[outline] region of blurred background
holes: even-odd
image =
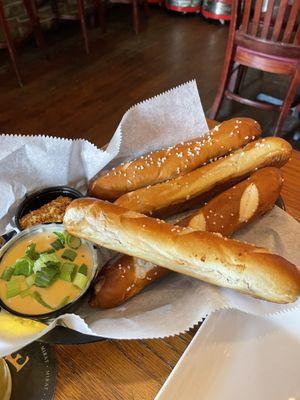
[[[0,128],[2,133],[43,134],[68,137],[83,137],[101,146],[108,142],[124,113],[133,104],[191,79],[196,79],[206,115],[221,121],[232,116],[248,116],[257,119],[263,127],[265,136],[276,134],[288,139],[296,149],[300,149],[299,92],[299,1],[252,1],[248,18],[249,29],[241,23],[245,10],[240,9],[243,2],[204,0],[168,0],[164,3],[159,0],[143,1],[139,4],[136,0],[120,2],[66,0],[0,0]],[[280,110],[262,109],[223,98],[217,114],[212,108],[218,89],[220,94],[226,59],[230,61],[232,67],[241,66],[227,46],[230,21],[237,16],[231,28],[232,35],[244,29],[244,39],[238,43],[233,39],[233,46],[240,46],[244,52],[239,60],[253,54],[259,58],[248,68],[243,68],[238,90],[238,94],[253,101],[263,100],[263,104],[280,103],[289,97],[285,103],[288,107],[280,127],[276,132]],[[263,38],[264,26],[268,21],[271,34]],[[260,67],[272,57],[275,61],[263,71]],[[276,60],[279,64],[280,73],[270,72]],[[282,17],[277,12],[286,6]],[[285,53],[280,53],[282,46],[287,48]],[[258,14],[255,10],[257,4],[261,7]],[[230,86],[228,79],[223,92]],[[271,14],[268,19],[268,9],[272,6]],[[267,41],[268,48],[260,47]],[[232,13],[232,7],[236,7],[236,13]],[[293,79],[294,85],[291,90],[290,83]]]

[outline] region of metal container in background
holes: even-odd
[[[214,19],[219,20],[222,22],[227,21],[231,19],[231,7],[232,1],[230,0],[203,0],[201,11],[202,15],[206,18]]]
[[[170,10],[180,12],[184,14],[187,13],[199,13],[201,9],[201,4],[202,0],[166,0],[165,3],[166,8]]]

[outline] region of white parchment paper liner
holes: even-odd
[[[0,158],[0,187],[2,195],[0,199],[0,232],[10,229],[15,208],[25,193],[48,186],[68,184],[82,190],[86,189],[87,181],[108,164],[116,164],[156,149],[198,136],[207,131],[207,127],[196,85],[193,81],[132,107],[124,116],[106,151],[100,150],[85,140],[70,140],[38,136],[25,137],[5,135],[1,137]],[[63,324],[80,332],[105,337],[123,339],[151,338],[175,335],[187,330],[214,310],[235,308],[248,313],[263,316],[279,313],[299,306],[299,302],[291,305],[277,305],[250,298],[230,290],[218,288],[183,275],[173,274],[154,284],[122,306],[109,310],[92,310],[87,304],[78,311],[78,315],[68,314],[53,322],[47,331],[57,323]],[[300,233],[299,224],[286,213],[276,207],[267,215],[240,233],[236,237],[246,241],[270,248],[296,264],[300,264],[298,244]],[[44,333],[17,341],[12,338],[2,338],[0,326],[0,356],[10,353],[32,341]]]

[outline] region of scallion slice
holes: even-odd
[[[54,254],[41,254],[39,259],[34,262],[33,272],[36,273],[40,271],[46,267],[52,268],[56,270],[57,270],[60,268],[61,264],[60,259]]]
[[[62,262],[55,263],[57,262],[55,262],[50,261],[46,263],[46,266],[49,268],[56,270],[58,272],[60,271],[61,263]]]
[[[67,245],[71,248],[76,250],[77,249],[81,246],[81,239],[72,235],[68,233],[66,235],[66,239]]]
[[[11,278],[14,272],[15,268],[14,266],[9,266],[11,267],[6,268],[3,272],[1,276],[1,279],[6,281],[10,281]]]
[[[34,242],[27,247],[27,249],[25,253],[27,257],[34,261],[38,259],[40,255],[39,254],[36,250],[36,245]]]
[[[32,294],[32,296],[38,303],[47,308],[53,310],[54,310],[56,309],[52,307],[44,301],[41,295],[38,291],[34,291]]]
[[[55,254],[43,254],[40,256],[40,260],[41,259],[43,263],[47,264],[48,262],[59,263],[60,261],[59,257]]]
[[[20,287],[20,283],[19,281],[15,279],[16,280],[9,280],[11,281],[7,282],[6,289],[7,287],[7,291],[6,295],[7,299],[10,298],[17,296],[21,291]]]
[[[36,275],[34,274],[31,275],[25,278],[25,283],[28,288],[29,288],[34,285],[35,281],[35,279]]]
[[[59,250],[64,248],[64,246],[60,240],[58,239],[54,241],[55,242],[50,243],[51,247],[52,247],[56,250]]]
[[[41,254],[41,257],[37,260],[34,262],[33,271],[35,273],[39,272],[40,271],[44,268],[46,267],[46,265],[41,258],[42,256]]]
[[[62,258],[67,259],[71,261],[74,261],[77,255],[77,254],[74,250],[70,249],[66,249],[66,251],[65,249],[61,256]]]
[[[86,285],[88,280],[87,276],[84,275],[78,272],[77,273],[73,281],[73,285],[77,287],[82,290],[84,289]]]
[[[87,265],[83,263],[79,268],[78,272],[86,276],[87,276],[88,270],[88,269]]]
[[[28,276],[32,274],[34,264],[33,260],[30,259],[26,257],[18,259],[17,260],[14,265],[15,269],[13,274],[16,275],[22,275],[27,277]]]
[[[53,249],[48,249],[40,253],[43,254],[50,254],[55,253],[55,249],[51,248]]]
[[[65,281],[72,282],[72,276],[75,269],[76,268],[76,264],[69,262],[65,262],[62,266],[59,278]]]
[[[71,281],[73,282],[74,279],[77,273],[79,268],[77,264],[74,264],[75,266],[73,271],[71,275]]]
[[[65,243],[65,236],[63,232],[53,232],[58,238],[62,244],[63,246]]]
[[[54,282],[56,278],[58,275],[58,271],[52,268],[46,267],[45,267],[36,273],[35,281],[35,285],[39,287],[43,287],[45,288],[51,286]]]
[[[30,296],[31,296],[31,292],[30,288],[28,288],[20,292],[20,297],[23,298]]]
[[[66,306],[69,302],[70,296],[66,296],[60,303],[56,308],[57,310]]]

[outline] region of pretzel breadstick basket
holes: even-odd
[[[244,244],[228,240],[228,236],[271,209],[280,193],[282,180],[279,168],[287,162],[291,153],[291,145],[279,138],[259,138],[261,131],[256,121],[248,119],[237,119],[225,122],[208,133],[202,139],[184,143],[143,156],[99,175],[90,184],[90,194],[103,200],[99,201],[91,199],[74,202],[68,208],[64,221],[66,227],[71,233],[123,254],[110,261],[99,274],[90,303],[92,307],[109,308],[119,305],[137,294],[144,288],[173,271],[191,276],[216,285],[237,290],[248,295],[273,302],[286,303],[297,301],[300,291],[300,277],[297,267],[265,249],[251,248]],[[192,209],[201,207],[184,219],[176,221],[173,228],[162,219],[147,219],[146,215],[164,217]],[[280,279],[289,272],[291,281]],[[108,199],[115,204],[102,202]],[[276,292],[270,293],[272,287]],[[285,291],[287,296],[281,296]],[[261,254],[261,259],[256,258]]]
[[[91,143],[38,137],[4,137],[0,162],[0,175],[6,212],[0,223],[3,232],[11,229],[14,213],[26,193],[25,201],[45,188],[65,185],[80,191],[79,200],[66,199],[62,208],[53,197],[46,205],[37,196],[36,207],[30,207],[28,217],[31,221],[51,210],[51,223],[64,223],[55,228],[48,247],[42,248],[36,240],[29,249],[20,244],[22,265],[6,265],[2,281],[2,293],[12,296],[3,302],[10,311],[15,300],[19,308],[30,303],[41,311],[48,307],[54,318],[42,320],[50,331],[59,321],[73,330],[93,336],[126,339],[163,337],[183,332],[217,309],[234,308],[263,316],[298,307],[300,258],[297,243],[300,225],[274,204],[280,195],[283,179],[281,168],[290,159],[291,147],[284,139],[264,137],[258,121],[243,117],[232,118],[207,128],[197,90],[193,82],[133,107],[125,114],[112,140],[105,151],[98,150]],[[0,357],[44,334],[33,335],[8,347],[2,342],[0,329]],[[87,249],[98,253],[95,262],[87,262]],[[14,174],[7,169],[9,156],[15,162]],[[5,179],[16,183],[8,189],[3,186]],[[73,298],[77,308],[66,308]],[[58,284],[60,288],[61,302],[55,291]],[[53,206],[59,206],[59,213],[53,212]],[[14,269],[25,276],[14,275]],[[60,221],[52,220],[59,214]],[[64,288],[72,290],[70,296]],[[81,301],[77,303],[78,293]]]

